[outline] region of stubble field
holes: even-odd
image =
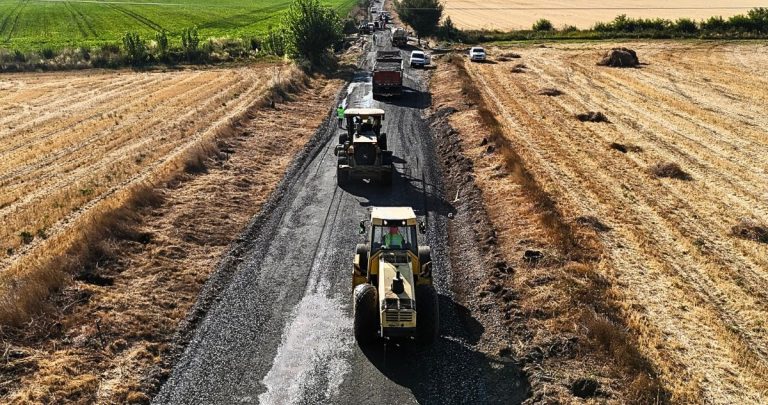
[[[726,17],[738,14],[745,14],[750,8],[765,6],[764,2],[752,0],[743,0],[736,2],[725,0],[706,1],[698,0],[681,0],[673,3],[657,0],[639,2],[630,0],[623,0],[607,2],[596,0],[565,0],[538,2],[516,0],[444,0],[445,12],[460,29],[487,29],[510,30],[531,29],[534,22],[541,18],[549,19],[558,28],[568,24],[584,29],[589,28],[597,22],[606,22],[621,14],[637,18],[662,18],[674,20],[685,17],[697,20],[706,19],[712,16],[721,16]]]
[[[737,224],[768,224],[768,165],[767,48],[761,44],[693,44],[648,42],[631,44],[645,64],[636,69],[615,69],[595,66],[607,44],[513,49],[523,58],[479,64],[466,63],[472,80],[482,89],[484,99],[501,122],[504,133],[534,176],[570,222],[595,228],[604,250],[597,270],[610,281],[629,325],[637,335],[641,351],[653,364],[677,401],[697,399],[710,403],[760,403],[766,401],[768,361],[768,244],[738,236]],[[489,211],[500,229],[500,239],[512,253],[520,249],[521,236],[508,231],[516,222],[513,183],[483,163],[477,171]],[[685,180],[658,177],[649,170],[659,163],[677,163],[690,177]],[[580,122],[574,115],[591,111],[604,112],[608,123]],[[470,152],[482,162],[488,151],[480,147]],[[498,48],[489,50],[495,57],[511,50]],[[557,89],[561,94],[541,95],[543,89]]]

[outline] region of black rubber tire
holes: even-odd
[[[349,137],[348,133],[345,132],[339,135],[339,143],[340,145],[344,145],[349,139]]]
[[[386,151],[387,149],[387,135],[385,134],[381,134],[378,138],[378,143],[379,147],[382,151]]]
[[[354,290],[353,295],[354,337],[360,345],[375,341],[378,336],[380,322],[379,318],[377,300],[377,291],[375,287],[368,283],[359,285]]]
[[[340,186],[348,184],[350,179],[349,171],[346,169],[341,169],[340,166],[348,164],[348,158],[345,156],[339,156],[337,159],[337,185]]]
[[[382,151],[382,164],[386,166],[389,166],[393,164],[393,153],[394,152],[386,150]]]
[[[366,244],[358,244],[356,247],[356,254],[360,256],[360,262],[359,266],[362,273],[367,275],[368,267],[368,263],[369,249]]]
[[[439,311],[438,296],[436,291],[432,285],[417,285],[416,290],[417,330],[416,337],[416,342],[420,345],[427,345],[431,344],[437,339],[439,332]]]
[[[420,264],[423,267],[426,263],[431,262],[431,251],[430,247],[426,246],[420,246],[418,250],[418,256]]]

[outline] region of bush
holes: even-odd
[[[268,34],[266,38],[263,43],[263,50],[266,54],[278,56],[283,57],[286,53],[286,36],[285,31],[281,29],[277,30],[273,30],[270,26]]]
[[[262,41],[260,38],[256,37],[251,37],[248,42],[249,42],[249,47],[251,51],[261,51],[262,49]]]
[[[697,33],[699,29],[697,25],[693,20],[686,18],[679,18],[674,24],[674,29],[680,33],[691,34]]]
[[[200,41],[198,32],[196,27],[192,27],[183,30],[181,35],[182,49],[187,60],[191,62],[198,58],[198,49]]]
[[[456,28],[451,19],[449,15],[443,23],[437,30],[436,35],[438,39],[445,40],[454,41],[461,40],[462,36],[462,32],[457,28]]]
[[[158,59],[164,61],[168,61],[169,44],[169,40],[167,34],[168,33],[164,30],[157,33],[156,38],[158,53]]]
[[[294,57],[307,59],[314,66],[318,66],[327,60],[329,50],[336,44],[343,40],[342,25],[340,18],[334,10],[321,4],[320,0],[294,0],[289,9],[283,21],[289,53]]]
[[[50,47],[46,47],[41,50],[41,56],[45,59],[52,59],[56,56],[56,52],[51,48]]]
[[[356,20],[351,18],[348,18],[344,20],[342,31],[345,35],[353,34],[358,32],[357,22]]]
[[[25,54],[19,50],[14,50],[13,54],[13,58],[15,62],[17,62],[21,63],[26,62],[27,59]]]
[[[135,66],[144,65],[148,60],[148,55],[145,43],[143,42],[138,33],[132,32],[127,32],[123,38],[123,44],[126,58],[128,63]]]
[[[534,23],[532,29],[535,31],[553,31],[554,27],[550,20],[544,19],[540,19]]]

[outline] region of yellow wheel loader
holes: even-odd
[[[422,344],[429,344],[437,338],[439,321],[438,297],[432,282],[432,265],[429,246],[419,246],[418,235],[426,233],[424,224],[418,222],[413,209],[409,207],[374,207],[371,212],[370,229],[366,231],[366,221],[360,222],[360,233],[368,235],[368,243],[357,245],[353,264],[354,334],[359,344],[367,343],[379,338],[400,338],[411,339]]]

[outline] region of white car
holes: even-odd
[[[481,47],[472,47],[469,52],[469,56],[471,61],[485,61],[486,59],[486,55],[485,50]]]
[[[424,67],[429,64],[429,57],[422,51],[416,50],[411,52],[410,59],[410,67]]]

